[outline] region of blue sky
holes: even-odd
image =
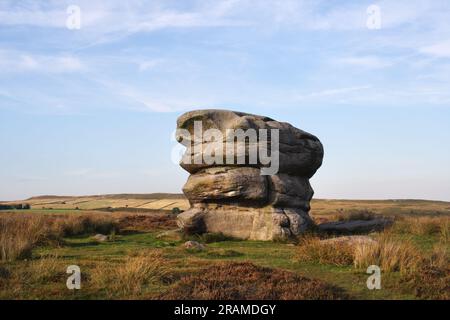
[[[168,0],[142,1],[0,1],[0,179],[0,199],[18,199],[41,194],[63,194],[72,195],[114,193],[180,192],[188,174],[171,161],[171,151],[175,144],[171,138],[177,117],[184,111],[201,108],[225,108],[270,116],[281,121],[286,121],[318,136],[326,147],[324,163],[312,180],[317,197],[362,199],[407,198],[450,200],[450,22],[450,3],[446,1],[319,1],[287,0],[172,1]],[[73,31],[66,27],[69,5],[77,5],[81,10],[81,28]],[[374,4],[380,8],[381,29],[367,29],[367,8]]]

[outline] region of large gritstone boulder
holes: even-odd
[[[318,138],[287,123],[279,122],[267,117],[225,110],[199,110],[186,113],[179,117],[177,123],[177,140],[185,146],[186,150],[180,165],[191,174],[183,190],[191,205],[190,209],[179,215],[178,224],[187,233],[221,232],[226,235],[244,239],[263,240],[270,240],[298,235],[306,231],[313,224],[308,214],[313,193],[309,180],[321,165],[323,157],[323,147]]]

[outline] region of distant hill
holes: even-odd
[[[0,203],[4,205],[11,205],[28,204],[32,209],[43,210],[127,210],[135,212],[154,210],[160,210],[169,211],[175,208],[182,210],[186,210],[191,206],[183,194],[163,193],[136,194],[128,193],[122,194],[114,194],[83,196],[63,196],[49,195],[33,197],[25,200],[17,201],[5,201]],[[438,215],[443,215],[450,216],[450,202],[440,201],[408,199],[376,200],[356,200],[334,199],[313,199],[311,203],[311,215],[315,216],[332,215],[355,212],[369,212],[384,215],[414,216],[427,215],[433,216]]]
[[[58,199],[81,198],[90,198],[113,199],[185,199],[184,194],[168,193],[160,193],[138,194],[124,193],[122,194],[112,194],[98,195],[76,196],[64,196],[50,195],[46,195],[31,197],[25,200],[26,201],[40,200],[44,199],[48,200],[53,199]]]

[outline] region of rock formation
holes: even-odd
[[[177,123],[177,140],[188,147],[180,165],[191,174],[183,190],[192,207],[178,216],[178,225],[187,233],[221,232],[226,235],[243,239],[270,240],[301,234],[313,224],[308,214],[313,193],[309,180],[322,164],[323,148],[318,138],[287,123],[276,121],[267,117],[225,110],[199,110],[186,113],[179,117]],[[255,150],[263,151],[272,156],[272,163],[278,161],[276,174],[265,174],[263,170],[267,170],[274,163],[268,164],[258,152],[257,162],[250,160]],[[257,133],[258,139],[238,139],[236,133],[248,132],[252,131]],[[198,135],[197,128],[203,133],[213,131],[214,139],[209,136]],[[203,160],[209,155],[214,157],[214,162]],[[228,148],[227,142],[234,142],[233,148]],[[217,142],[224,143],[217,148]]]

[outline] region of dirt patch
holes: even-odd
[[[188,300],[192,299],[209,300],[272,300],[327,299],[348,299],[349,297],[342,289],[318,280],[306,278],[295,273],[278,269],[274,269],[257,266],[249,262],[238,263],[233,262],[219,264],[206,268],[195,274],[183,277],[174,287],[160,297],[162,299]]]

